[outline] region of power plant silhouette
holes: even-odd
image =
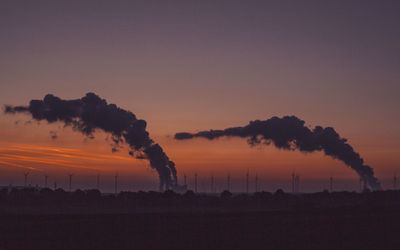
[[[326,155],[339,160],[355,171],[363,182],[363,185],[374,190],[381,190],[381,184],[375,176],[372,168],[364,163],[364,161],[348,142],[337,133],[334,128],[317,126],[313,128],[306,126],[304,121],[294,116],[286,116],[282,117],[275,117],[265,120],[260,120],[250,121],[246,126],[232,127],[220,130],[214,130],[202,131],[194,133],[182,132],[175,134],[175,139],[180,140],[188,140],[198,138],[204,138],[210,140],[215,140],[222,137],[235,137],[247,139],[250,146],[259,145],[272,145],[279,149],[292,151],[297,150],[304,153],[315,152],[322,152]],[[296,177],[293,179],[298,179],[301,177]]]
[[[269,183],[262,179],[257,172],[253,172],[248,169],[242,176],[235,175],[234,180],[234,186],[232,189],[232,176],[230,173],[226,174],[226,178],[222,178],[223,181],[213,174],[207,175],[199,175],[197,172],[193,173],[192,178],[188,178],[187,174],[182,175],[183,185],[180,185],[180,189],[175,189],[171,187],[169,190],[182,194],[192,189],[194,193],[202,194],[215,195],[225,191],[241,194],[249,194],[268,191],[270,192],[276,190],[264,189]],[[8,185],[14,188],[29,188],[35,186],[38,188],[49,188],[49,181],[54,181],[53,189],[65,188],[69,193],[79,189],[96,189],[100,191],[105,191],[105,193],[116,195],[120,192],[127,191],[133,191],[125,184],[131,182],[127,177],[121,188],[119,181],[120,177],[119,173],[105,175],[93,174],[91,178],[94,180],[92,186],[81,182],[80,186],[74,183],[75,177],[79,178],[80,176],[73,173],[66,174],[64,181],[58,174],[56,179],[52,179],[48,173],[41,174],[43,182],[37,180],[38,175],[31,172],[23,172],[22,177],[23,177],[22,186]],[[303,191],[301,187],[301,175],[297,172],[292,172],[287,180],[286,185],[284,179],[277,188],[284,190],[293,194],[301,194],[311,192],[310,189]],[[319,182],[320,184],[320,190],[325,190],[330,192],[346,190],[335,184],[335,178],[331,175],[326,179],[325,186],[322,178]],[[368,187],[363,179],[358,180],[358,187],[356,190],[361,193],[367,191]],[[389,190],[398,190],[398,185],[397,174],[393,174]],[[105,187],[101,185],[101,176],[103,177],[103,182],[108,183]],[[112,189],[110,188],[111,178],[112,180]],[[67,183],[64,185],[57,185],[60,183]]]
[[[28,106],[5,106],[5,113],[10,114],[22,113],[29,114],[35,120],[40,121],[44,120],[50,123],[59,122],[80,132],[85,136],[92,138],[96,130],[101,130],[112,135],[112,152],[116,151],[123,142],[129,145],[129,154],[139,159],[148,159],[151,168],[157,171],[159,179],[159,191],[172,190],[179,192],[184,192],[188,189],[186,175],[184,175],[184,185],[178,185],[177,170],[174,162],[170,160],[160,145],[153,141],[146,130],[146,121],[138,119],[134,114],[109,103],[92,92],[79,99],[65,100],[50,94],[46,95],[43,100],[31,100]],[[305,122],[294,116],[286,116],[281,118],[275,117],[264,121],[256,120],[243,127],[236,127],[219,130],[202,131],[197,133],[177,133],[174,138],[181,140],[202,137],[211,140],[224,136],[247,138],[251,145],[262,144],[272,144],[281,149],[294,150],[305,152],[323,151],[327,155],[342,161],[356,172],[360,177],[360,191],[370,188],[377,191],[382,187],[374,174],[372,168],[364,164],[363,160],[344,139],[339,136],[333,128],[329,127],[325,128],[318,126],[312,129],[305,126]],[[300,175],[292,174],[291,193],[300,193]],[[194,173],[194,189],[196,193],[200,192],[199,183],[203,192],[204,182],[199,182],[197,173]],[[250,177],[249,170],[246,171],[244,193],[250,193]],[[215,177],[211,175],[209,193],[216,192]],[[226,186],[226,190],[231,191],[231,177],[228,173]],[[259,178],[255,174],[255,192],[259,189]],[[28,173],[24,173],[24,187],[28,185]],[[118,192],[118,176],[116,174],[114,192]],[[69,175],[69,184],[68,189],[72,192],[72,175]],[[330,178],[329,190],[333,192],[333,179]],[[397,177],[393,178],[393,188],[397,189]],[[100,189],[100,176],[97,176],[97,188]],[[44,187],[48,187],[48,180],[46,175]]]
[[[96,130],[101,130],[111,135],[112,143],[112,152],[116,152],[123,142],[129,146],[129,154],[138,159],[145,159],[149,161],[150,167],[157,172],[159,179],[159,190],[163,190],[172,188],[179,189],[177,177],[177,172],[174,162],[170,160],[162,147],[151,139],[146,128],[147,124],[146,121],[139,119],[131,112],[118,107],[114,104],[110,104],[105,100],[93,93],[88,93],[81,99],[65,100],[50,94],[46,95],[42,100],[31,100],[28,106],[14,106],[6,105],[4,111],[7,114],[15,114],[20,113],[29,114],[33,120],[51,123],[59,122],[89,138],[93,138]]]

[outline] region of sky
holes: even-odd
[[[398,1],[149,1],[40,1],[0,1],[0,104],[25,105],[32,99],[40,99],[49,93],[68,99],[80,98],[88,92],[93,92],[146,120],[151,137],[160,144],[177,166],[179,176],[187,175],[189,187],[193,184],[193,174],[198,172],[201,190],[208,191],[211,175],[215,177],[218,190],[225,189],[227,173],[232,175],[233,191],[244,191],[244,175],[249,170],[252,179],[258,174],[260,189],[275,191],[278,187],[290,191],[290,175],[294,171],[301,176],[301,188],[305,191],[317,191],[328,187],[329,176],[333,176],[336,190],[358,190],[358,176],[343,164],[320,153],[307,154],[281,151],[267,146],[250,148],[245,140],[226,138],[211,142],[203,139],[187,141],[174,141],[173,136],[175,132],[214,129],[245,125],[252,120],[269,118],[273,116],[296,115],[310,125],[332,126],[361,154],[367,164],[371,165],[385,188],[391,188],[393,176],[400,167],[400,107],[400,77],[400,5]],[[14,116],[0,114],[0,185],[23,185],[23,173],[28,172],[30,185],[43,185],[44,175],[49,175],[50,184],[66,188],[69,174],[74,174],[74,188],[86,188],[95,187],[97,174],[101,175],[102,189],[112,191],[114,175],[118,174],[121,190],[157,189],[157,174],[148,167],[148,163],[131,158],[125,149],[113,154],[104,134],[99,132],[94,139],[87,139],[60,124],[39,124],[22,115]],[[57,133],[57,139],[51,139],[51,133]]]

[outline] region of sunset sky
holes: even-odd
[[[275,191],[278,187],[290,191],[290,175],[294,171],[301,175],[301,190],[314,191],[328,188],[330,175],[334,177],[336,190],[358,190],[358,176],[342,163],[318,153],[306,154],[282,151],[266,146],[250,148],[244,139],[225,138],[214,141],[199,139],[187,141],[174,141],[173,136],[176,132],[215,129],[245,125],[252,120],[269,118],[273,116],[296,115],[309,125],[331,126],[353,146],[372,167],[385,188],[391,188],[393,176],[400,168],[400,25],[400,1],[390,1],[190,1],[9,1],[0,2],[0,104],[27,105],[31,99],[41,99],[49,93],[68,99],[80,98],[88,92],[93,92],[146,120],[151,137],[163,146],[168,155],[176,164],[180,179],[186,173],[191,188],[194,173],[198,173],[200,179],[199,190],[208,191],[211,174],[215,176],[219,192],[226,187],[226,175],[231,173],[234,191],[244,191],[244,175],[248,169],[252,180],[257,172],[260,189]],[[112,154],[106,134],[99,132],[94,139],[89,139],[59,124],[38,123],[23,115],[10,116],[2,113],[0,117],[0,185],[23,185],[23,173],[28,172],[30,185],[43,185],[45,175],[49,175],[49,184],[67,188],[68,174],[74,174],[74,188],[95,188],[97,173],[101,176],[103,191],[113,190],[113,176],[118,172],[121,190],[158,189],[158,179],[156,173],[150,169],[147,162],[129,157],[127,148]],[[56,139],[51,139],[51,134],[58,134]]]

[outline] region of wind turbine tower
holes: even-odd
[[[74,175],[70,174],[69,175],[69,192],[73,191],[72,190],[72,176]]]
[[[299,193],[300,191],[300,177],[301,176],[297,175],[295,177],[295,193]]]
[[[211,179],[211,185],[210,190],[211,188],[211,193],[214,193],[214,177],[212,174]]]
[[[25,172],[27,173],[24,173],[24,187],[27,187],[28,178],[29,172]]]
[[[249,170],[247,170],[246,175],[246,194],[250,193],[249,192]]]
[[[293,172],[291,176],[292,178],[292,192],[294,195],[295,191],[295,188],[296,176],[294,172]]]
[[[256,173],[255,178],[255,191],[257,194],[258,190],[258,176]]]

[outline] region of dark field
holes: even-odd
[[[151,207],[143,199],[133,198],[121,200],[121,196],[110,198],[102,198],[98,201],[84,202],[71,199],[64,202],[42,206],[44,200],[39,196],[29,201],[29,206],[17,199],[2,199],[0,217],[0,249],[246,249],[400,249],[400,208],[394,199],[399,193],[381,193],[360,194],[348,193],[293,196],[284,194],[265,194],[261,197],[247,196],[225,198],[200,196],[183,197],[160,194],[156,206]]]

